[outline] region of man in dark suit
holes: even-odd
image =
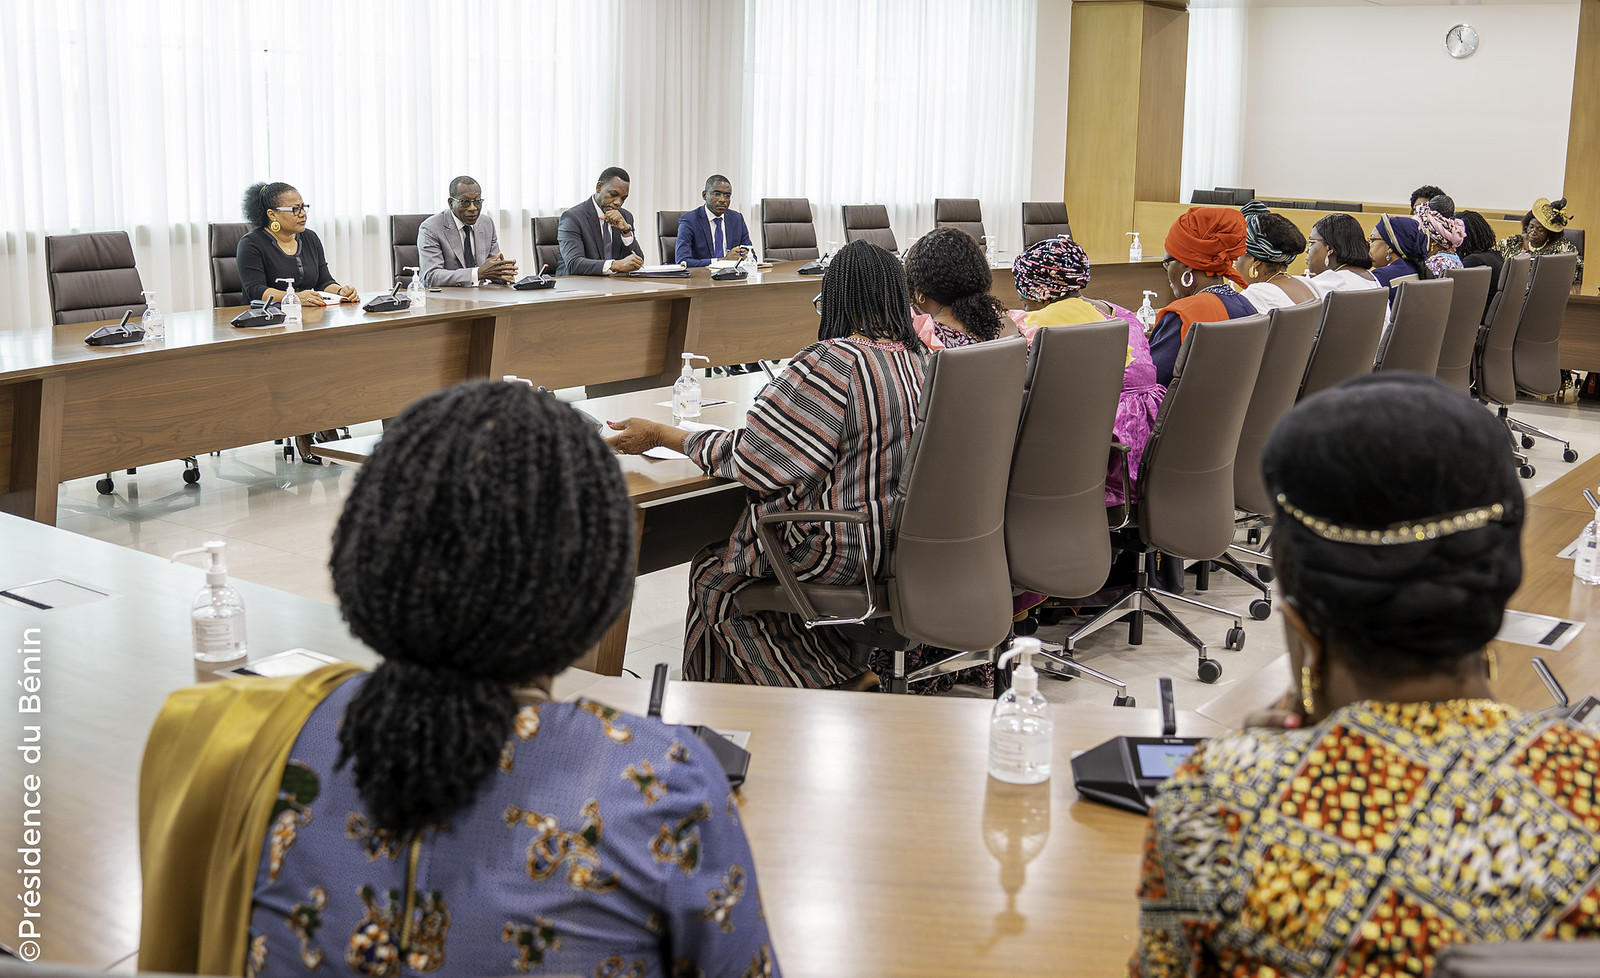
[[[754,253],[746,222],[739,212],[731,210],[731,183],[724,175],[716,174],[707,179],[702,195],[706,206],[685,213],[680,217],[675,246],[675,261],[689,267],[704,266],[719,258],[737,259]]]
[[[643,266],[643,252],[635,236],[633,215],[621,207],[628,197],[630,180],[628,173],[619,167],[609,167],[601,173],[592,197],[561,214],[558,229],[559,262],[557,275],[591,275],[624,274]]]

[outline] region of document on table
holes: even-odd
[[[663,447],[656,447],[643,453],[645,457],[661,460],[687,458],[685,454]],[[726,430],[717,425],[705,424],[687,420],[683,420],[676,426],[682,430],[690,432],[710,430]]]
[[[338,294],[319,290],[317,293],[328,305],[336,305],[346,301],[344,297]]]
[[[1495,638],[1500,641],[1553,650],[1561,650],[1586,626],[1583,622],[1524,612],[1508,610],[1504,614],[1503,624]]]
[[[700,402],[702,409],[727,404],[727,400],[703,397]],[[668,408],[672,407],[671,399],[660,402],[656,402],[656,406]]]
[[[1557,556],[1563,559],[1575,560],[1579,548],[1582,541],[1582,534],[1559,552]]]

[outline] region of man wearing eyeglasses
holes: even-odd
[[[417,242],[420,272],[424,284],[431,287],[454,286],[474,286],[483,281],[509,283],[515,281],[517,263],[501,254],[494,221],[483,212],[484,200],[479,183],[470,176],[457,176],[449,185],[448,209],[430,217],[419,226]]]
[[[690,267],[706,266],[719,259],[739,260],[754,253],[746,222],[740,213],[731,209],[731,183],[724,175],[716,174],[707,179],[702,195],[705,205],[701,208],[686,212],[680,217],[675,244],[675,261]]]
[[[626,170],[619,167],[610,167],[601,172],[592,197],[562,213],[558,227],[560,262],[557,275],[600,275],[623,274],[643,267],[643,251],[636,237],[633,215],[622,207],[629,195],[630,177]]]

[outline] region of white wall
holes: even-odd
[[[1578,16],[1578,0],[1510,6],[1260,7],[1249,10],[1243,150],[1238,186],[1254,187],[1262,196],[1401,202],[1419,184],[1437,184],[1463,204],[1481,209],[1525,210],[1537,196],[1562,196]],[[1450,26],[1464,21],[1477,28],[1482,42],[1475,56],[1458,62],[1443,51],[1442,40]]]
[[[1031,169],[1027,199],[1031,201],[1054,201],[1063,199],[1067,113],[1068,54],[1070,50],[1071,0],[1037,0],[1037,25],[1035,39],[1034,94]],[[1020,222],[1020,213],[1013,218]]]

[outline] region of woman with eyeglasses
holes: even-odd
[[[1256,307],[1241,292],[1245,282],[1234,264],[1246,248],[1246,221],[1242,212],[1230,208],[1199,206],[1190,208],[1174,222],[1165,240],[1166,256],[1162,262],[1175,300],[1162,309],[1149,335],[1149,346],[1160,386],[1170,385],[1180,347],[1190,325],[1196,322],[1213,322],[1256,315]]]
[[[1336,213],[1323,218],[1314,224],[1307,240],[1306,258],[1310,284],[1319,296],[1330,292],[1373,289],[1382,287],[1372,273],[1372,260],[1365,233],[1358,221],[1348,214]]]
[[[236,253],[239,273],[245,298],[250,301],[281,299],[285,294],[278,280],[292,277],[296,292],[305,306],[327,305],[320,292],[339,294],[347,303],[359,301],[356,289],[338,283],[329,272],[320,238],[306,227],[309,208],[296,188],[283,182],[259,182],[245,190],[242,202],[243,214],[253,229],[241,238]]]

